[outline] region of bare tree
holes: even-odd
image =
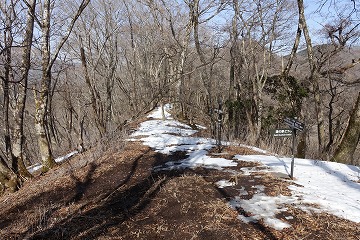
[[[259,142],[263,125],[263,120],[265,111],[263,91],[269,75],[276,73],[277,66],[274,61],[274,57],[278,43],[284,33],[284,27],[289,18],[285,13],[291,9],[288,1],[253,1],[245,2],[233,1],[234,16],[232,21],[231,60],[231,70],[230,74],[231,82],[230,87],[232,91],[236,91],[237,99],[233,103],[229,102],[232,110],[239,109],[245,109],[242,115],[246,115],[248,137],[248,141],[253,144]],[[233,96],[236,94],[230,92]]]
[[[26,23],[23,31],[21,47],[23,51],[21,58],[19,79],[14,79],[17,70],[13,70],[13,58],[12,54],[13,42],[14,37],[12,32],[15,28],[12,21],[17,17],[17,7],[18,2],[12,0],[7,6],[6,2],[1,9],[5,14],[6,18],[6,30],[4,35],[5,49],[5,76],[0,78],[3,80],[4,88],[4,106],[5,128],[5,140],[6,150],[11,161],[11,167],[7,165],[5,160],[1,157],[0,166],[1,170],[0,183],[14,191],[18,188],[22,181],[31,176],[24,165],[24,146],[25,142],[24,129],[24,115],[27,92],[28,76],[30,68],[30,57],[32,44],[34,24],[34,17],[36,1],[32,1],[26,2],[27,6]],[[9,106],[12,105],[13,117],[13,126],[12,130],[10,129],[9,116]],[[14,91],[10,99],[10,88]]]
[[[77,20],[90,1],[91,0],[82,0],[76,12],[72,18],[65,32],[55,48],[53,48],[49,45],[51,44],[50,37],[52,5],[50,0],[45,0],[41,2],[42,9],[41,16],[41,22],[39,22],[41,31],[41,41],[42,73],[40,88],[34,91],[35,99],[35,128],[38,139],[39,151],[43,167],[42,171],[47,171],[55,165],[55,162],[51,152],[51,148],[47,131],[47,120],[49,108],[48,109],[50,99],[49,98],[52,77],[51,75],[53,66],[58,57],[61,49],[68,38]],[[53,53],[50,52],[54,49]]]
[[[23,41],[23,50],[21,66],[21,75],[20,82],[17,87],[18,89],[16,95],[18,96],[15,98],[16,104],[14,110],[14,135],[12,151],[13,153],[13,161],[16,161],[18,166],[16,170],[24,177],[29,177],[29,174],[24,165],[24,125],[24,115],[26,99],[27,91],[28,78],[30,67],[30,61],[32,41],[33,34],[34,28],[34,16],[35,12],[36,0],[28,1],[28,8],[27,21]]]
[[[205,91],[206,107],[207,110],[210,114],[210,120],[212,124],[213,134],[220,131],[216,131],[216,127],[220,127],[216,123],[216,118],[214,114],[211,114],[212,110],[216,108],[216,97],[220,102],[221,95],[216,93],[217,92],[214,87],[214,65],[219,52],[218,46],[212,46],[204,40],[200,38],[206,38],[206,36],[200,36],[201,30],[205,33],[205,28],[203,31],[201,28],[201,24],[205,24],[211,19],[222,11],[226,3],[217,3],[214,1],[207,1],[201,2],[198,0],[193,1],[185,1],[188,7],[189,15],[189,23],[193,30],[194,40],[196,52],[200,61],[201,67],[199,74]],[[213,12],[212,15],[208,13]]]

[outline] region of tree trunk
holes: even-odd
[[[43,165],[42,170],[44,172],[48,171],[51,168],[56,164],[52,156],[50,144],[46,130],[46,122],[48,111],[49,92],[51,84],[50,52],[50,18],[51,12],[50,5],[50,0],[45,0],[43,7],[42,23],[41,27],[42,33],[41,44],[42,66],[42,76],[40,90],[38,95],[34,90],[35,100],[35,129],[38,140],[39,153],[41,157],[41,161]]]
[[[294,42],[291,53],[290,54],[289,59],[285,67],[282,68],[281,81],[283,86],[286,90],[287,94],[290,94],[290,89],[286,80],[288,77],[295,57],[297,52],[300,41],[302,29],[303,10],[299,11],[299,16],[298,25]],[[298,138],[299,138],[297,146],[297,151],[296,157],[301,158],[305,158],[306,156],[307,144],[307,129],[304,129],[304,131],[298,133]],[[298,109],[300,110],[300,118],[304,120],[304,115],[302,109]],[[299,9],[302,7],[300,4]]]
[[[238,30],[238,15],[239,13],[238,0],[233,0],[233,3],[234,15],[232,18],[232,22],[230,36],[231,45],[230,50],[230,62],[229,93],[229,100],[232,101],[235,99],[235,87],[238,82],[238,74],[237,74],[239,66],[238,61],[239,63],[239,52],[238,39],[239,35]]]
[[[183,97],[184,79],[183,72],[184,74],[185,61],[187,56],[188,48],[190,43],[190,39],[192,30],[193,23],[192,16],[192,9],[190,9],[189,12],[189,18],[186,27],[185,31],[185,35],[181,43],[181,51],[176,67],[175,79],[173,79],[177,82],[176,87],[176,93],[175,97],[178,103],[179,104],[175,104],[175,111],[180,112],[183,116],[184,104]],[[173,35],[174,33],[173,29],[173,26],[171,25]],[[175,34],[174,36],[172,37],[176,38]]]
[[[10,160],[11,152],[11,137],[9,119],[10,94],[9,91],[10,87],[9,87],[12,58],[12,49],[13,39],[11,30],[12,26],[12,22],[11,17],[7,11],[6,14],[6,29],[4,32],[4,44],[5,42],[4,51],[5,58],[4,67],[4,77],[1,78],[3,86],[4,96],[3,105],[4,127],[4,131],[5,135],[4,137],[5,143],[6,157]]]
[[[307,49],[308,59],[310,67],[310,75],[309,79],[312,84],[315,103],[315,110],[317,114],[317,120],[318,142],[318,154],[321,155],[324,149],[325,130],[324,119],[324,114],[321,106],[322,102],[321,101],[321,97],[319,81],[319,75],[314,58],[314,53],[310,36],[307,26],[306,20],[304,12],[304,5],[303,0],[298,0],[299,18],[299,23],[303,31],[306,43]]]
[[[4,75],[3,79],[4,87],[4,116],[5,138],[5,143],[7,158],[11,160],[11,170],[3,158],[1,159],[0,174],[0,180],[3,189],[8,188],[12,191],[15,191],[21,185],[22,181],[32,176],[27,170],[24,161],[24,148],[25,140],[23,127],[24,123],[24,115],[26,99],[28,77],[28,73],[30,68],[30,58],[34,24],[34,17],[36,1],[34,0],[27,3],[28,8],[27,19],[22,44],[23,53],[22,54],[22,60],[20,66],[20,79],[17,80],[13,79],[12,49],[13,39],[12,31],[13,25],[12,14],[15,14],[15,6],[13,2],[8,6],[6,6],[5,19],[6,17],[6,30],[4,31],[5,53]],[[10,104],[12,107],[13,120],[11,121],[12,125],[12,129],[10,129],[9,108]]]
[[[38,140],[40,157],[43,165],[42,171],[46,172],[56,164],[52,156],[50,143],[47,131],[47,122],[49,107],[49,101],[52,76],[51,77],[52,68],[59,54],[61,49],[69,37],[70,33],[71,33],[76,21],[88,4],[90,0],[82,0],[78,9],[68,26],[67,31],[65,31],[56,48],[50,48],[50,34],[51,14],[54,9],[51,9],[52,1],[48,0],[44,0],[42,8],[41,31],[41,46],[42,68],[42,77],[38,93],[34,89],[35,101],[35,129]],[[51,56],[51,49],[55,49],[52,57]]]
[[[3,191],[6,189],[8,189],[12,192],[14,192],[18,189],[20,185],[18,176],[11,171],[10,170],[7,166],[3,164],[3,160],[1,160],[0,163],[0,190]]]
[[[95,123],[101,137],[105,134],[106,130],[106,126],[104,122],[104,111],[102,107],[102,103],[99,92],[98,92],[96,88],[92,83],[89,74],[88,70],[86,57],[85,52],[83,46],[80,46],[80,56],[84,75],[85,81],[89,90],[91,97],[91,104],[95,119]],[[80,41],[81,43],[81,38]]]
[[[47,107],[46,103],[48,99],[48,98],[45,91],[45,93],[41,93],[40,97],[37,99],[35,101],[36,108],[35,113],[35,130],[37,135],[38,141],[39,152],[41,157],[41,161],[43,166],[42,169],[43,172],[47,172],[50,169],[56,165],[56,164],[52,156],[52,154],[50,144],[46,130],[46,124]]]
[[[22,46],[23,50],[21,66],[21,80],[20,84],[17,84],[17,97],[15,101],[15,107],[13,108],[14,124],[13,136],[12,143],[12,157],[13,165],[17,165],[15,172],[20,175],[21,178],[27,178],[31,177],[31,175],[26,168],[24,161],[24,146],[25,142],[24,129],[24,115],[26,102],[27,92],[28,76],[30,68],[31,63],[30,59],[31,55],[31,51],[34,26],[34,16],[35,12],[36,0],[28,1],[28,12],[25,33]]]
[[[355,105],[353,109],[350,114],[349,122],[344,135],[338,147],[335,151],[334,155],[332,159],[334,161],[344,163],[358,164],[358,162],[355,162],[353,155],[360,140],[360,93],[359,91],[358,96]]]

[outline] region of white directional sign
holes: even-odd
[[[290,128],[295,129],[301,131],[303,131],[304,127],[304,123],[302,123],[295,119],[289,118],[285,118],[284,121]]]
[[[275,129],[271,131],[271,132],[274,138],[275,137],[291,137],[293,134],[293,130],[291,129]]]

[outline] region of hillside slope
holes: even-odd
[[[296,159],[295,181],[288,179],[286,172],[289,163],[287,158],[274,157],[259,149],[229,144],[223,148],[221,153],[217,152],[214,140],[202,137],[202,126],[194,129],[171,118],[169,105],[167,107],[166,120],[161,120],[161,108],[154,111],[146,121],[142,122],[125,142],[120,137],[111,141],[108,145],[92,149],[69,160],[43,176],[39,176],[26,183],[22,189],[14,194],[2,196],[0,200],[0,239],[198,239],[357,239],[360,235],[360,198],[359,169],[353,166],[328,164],[324,162]],[[322,190],[318,180],[323,178],[327,188]]]

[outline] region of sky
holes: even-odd
[[[322,29],[325,24],[332,23],[335,18],[340,15],[343,15],[343,17],[347,17],[351,14],[352,21],[357,22],[359,21],[358,11],[357,8],[360,8],[360,0],[355,0],[356,4],[354,10],[354,2],[351,0],[304,0],[305,8],[305,14],[307,18],[307,23],[313,38],[315,41],[319,41],[324,40],[317,37],[318,31]]]
[[[327,23],[334,23],[335,17],[339,14],[345,14],[346,17],[353,11],[354,7],[352,0],[304,0],[306,19],[313,45],[324,44],[328,41],[320,31]],[[298,13],[296,0],[292,0],[294,3],[294,10],[293,14],[289,14],[287,17],[293,21],[292,26],[290,26],[290,32],[284,34],[278,42],[277,44],[282,47],[278,50],[286,55],[290,52],[295,38],[295,34],[297,29]],[[222,25],[230,21],[233,14],[231,10],[229,10],[212,19],[213,28],[218,30],[221,34],[216,35],[221,40],[224,35]],[[305,42],[302,36],[301,41],[300,49],[305,48]],[[353,13],[353,20],[356,22],[360,17]],[[356,0],[358,3],[360,10],[360,0]],[[286,43],[286,47],[282,45]],[[227,39],[229,35],[224,38]],[[289,28],[285,29],[289,31]]]
[[[293,196],[278,195],[274,197],[268,196],[264,193],[265,186],[259,185],[252,186],[258,191],[250,200],[242,199],[241,195],[248,195],[244,189],[240,189],[238,196],[227,203],[234,208],[241,207],[247,212],[251,213],[251,217],[238,216],[239,221],[250,222],[255,222],[261,219],[270,227],[280,230],[291,227],[290,223],[276,218],[276,214],[280,212],[287,214],[286,219],[292,219],[291,214],[286,213],[288,204],[307,212],[326,212],[348,220],[360,223],[360,171],[359,167],[355,166],[309,159],[295,159],[294,180],[285,180],[290,182],[289,189]],[[197,132],[189,126],[174,120],[169,112],[171,105],[165,105],[165,112],[166,120],[162,120],[161,108],[157,108],[148,116],[148,120],[142,123],[138,129],[130,137],[129,141],[140,141],[145,145],[149,146],[159,153],[168,154],[178,151],[183,151],[187,152],[187,158],[179,162],[169,162],[164,166],[159,166],[158,170],[169,170],[201,167],[227,171],[233,166],[237,166],[238,161],[245,161],[258,162],[266,166],[265,171],[253,168],[241,168],[241,174],[248,174],[259,171],[280,173],[288,175],[290,171],[291,158],[270,153],[260,149],[249,146],[244,146],[266,154],[267,155],[236,155],[233,160],[224,159],[220,157],[214,158],[207,155],[209,150],[216,144],[214,139],[194,137],[192,135]],[[221,188],[232,187],[234,183],[224,179],[216,183],[217,187]]]

